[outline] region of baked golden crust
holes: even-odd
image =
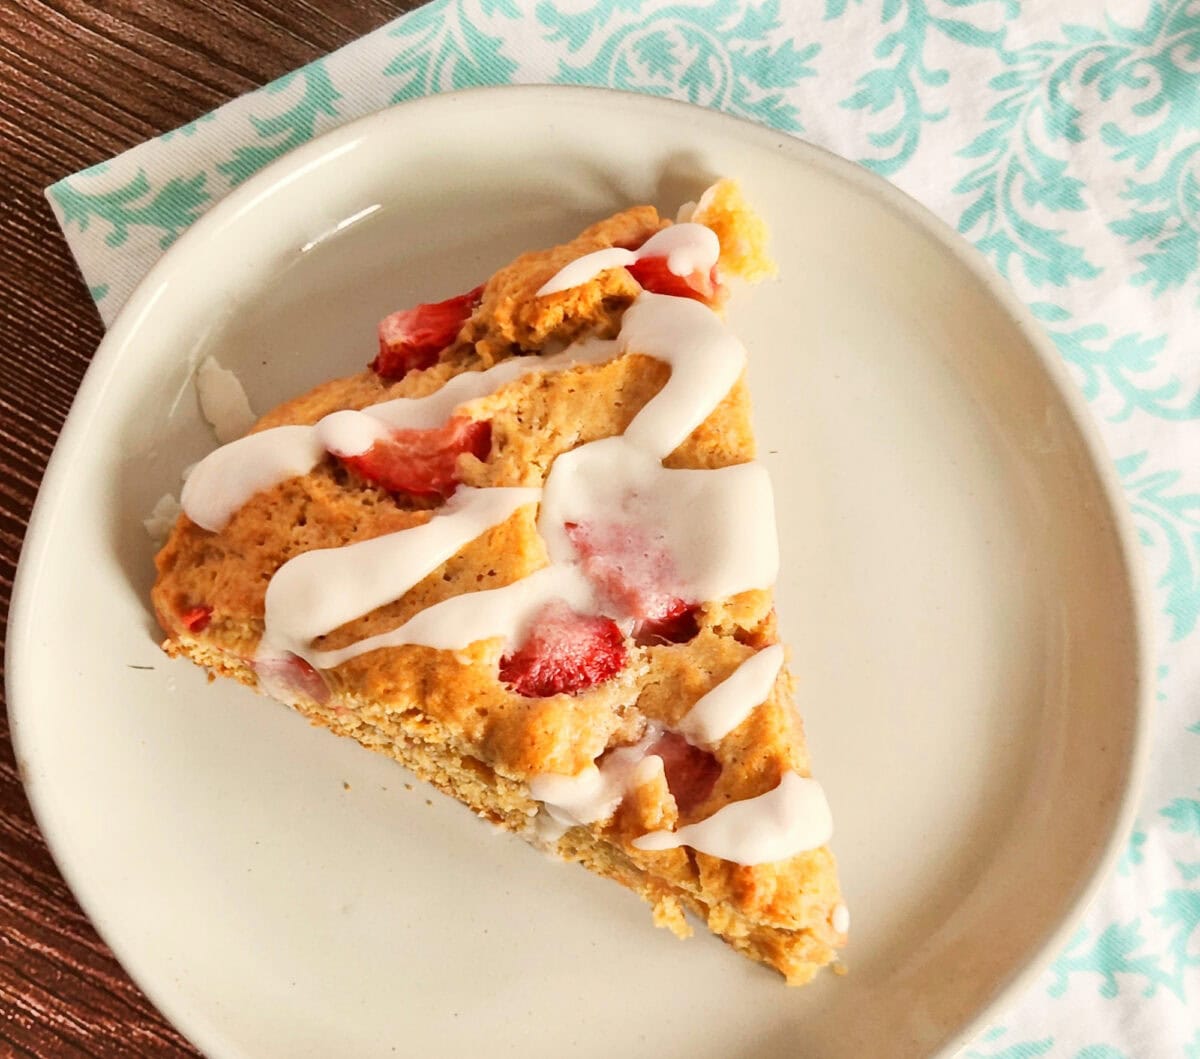
[[[390,755],[493,821],[531,836],[537,807],[526,784],[540,773],[576,774],[612,748],[635,743],[652,723],[672,729],[697,700],[776,636],[770,591],[754,591],[700,606],[697,634],[689,642],[630,647],[627,663],[615,677],[575,695],[524,698],[496,678],[501,644],[485,640],[457,653],[408,644],[364,653],[323,674],[331,694],[325,702],[301,694],[293,705],[313,721]],[[843,937],[831,924],[839,898],[832,857],[824,847],[783,862],[746,867],[685,848],[656,852],[638,851],[631,840],[649,831],[702,820],[726,805],[771,791],[788,770],[808,775],[808,759],[786,669],[766,702],[711,749],[722,769],[710,793],[682,815],[662,775],[634,789],[607,822],[567,830],[556,851],[632,888],[654,905],[656,922],[686,933],[682,909],[690,909],[733,946],[801,983],[833,959]],[[157,560],[154,607],[167,636],[164,649],[253,686],[258,680],[250,663],[262,634],[266,585],[284,562],[310,549],[338,547],[422,524],[432,518],[431,502],[399,499],[327,457],[311,471],[253,496],[219,532],[206,531],[182,515]],[[333,411],[432,393],[452,377],[515,356],[556,350],[582,335],[612,336],[640,287],[624,269],[611,269],[579,287],[538,299],[533,293],[564,264],[597,248],[638,244],[665,225],[652,207],[637,207],[593,226],[570,244],[523,255],[487,281],[479,305],[436,365],[389,384],[370,370],[322,385],[266,414],[253,429],[314,422]],[[557,456],[589,441],[617,435],[668,380],[668,366],[633,353],[603,364],[526,374],[454,413],[491,423],[491,449],[486,460],[460,455],[458,476],[465,486],[540,486]],[[531,503],[473,541],[400,598],[323,636],[316,645],[330,650],[391,629],[430,605],[464,593],[511,584],[548,563]],[[746,462],[755,456],[744,379],[664,463],[670,467],[711,468]],[[739,271],[761,270],[761,232],[737,226],[740,203],[723,194],[713,198],[711,226],[734,247]],[[211,621],[198,633],[182,617],[196,605],[211,608]]]

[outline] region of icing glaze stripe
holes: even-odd
[[[700,224],[680,223],[663,229],[651,237],[637,250],[613,247],[599,250],[572,260],[537,290],[535,297],[541,297],[567,290],[591,281],[604,271],[633,264],[643,259],[661,257],[666,259],[668,270],[678,277],[686,277],[701,271],[706,273],[716,265],[720,252],[719,240],[712,230]]]
[[[359,410],[343,410],[332,413],[313,426],[289,425],[260,431],[218,448],[198,463],[189,476],[180,501],[189,518],[204,529],[219,532],[239,509],[257,493],[292,478],[309,473],[328,451],[347,456],[360,454],[385,429],[428,429],[441,426],[459,406],[490,395],[505,385],[531,372],[565,370],[577,365],[602,363],[619,355],[616,342],[588,338],[549,358],[511,358],[483,371],[465,372],[448,380],[441,388],[422,398],[398,398]]]
[[[633,839],[634,848],[647,851],[662,851],[686,845],[697,851],[744,865],[751,865],[785,860],[827,843],[832,835],[832,817],[822,788],[818,782],[790,771],[785,773],[777,787],[759,796],[729,804],[706,819],[680,828],[676,832],[654,831]]]
[[[773,584],[778,574],[779,556],[770,479],[764,467],[755,462],[708,470],[663,468],[660,460],[622,437],[611,437],[584,445],[558,456],[546,481],[537,526],[553,562],[573,562],[577,554],[564,525],[616,521],[649,541],[657,541],[672,560],[658,573],[673,588],[670,594],[687,601],[718,599]]]
[[[324,456],[325,450],[313,427],[300,425],[280,427],[247,436],[220,447],[206,457],[193,468],[184,484],[181,496],[183,510],[193,522],[205,529],[217,531],[224,527],[237,511],[255,494],[288,479],[309,473]]]
[[[744,371],[747,357],[745,347],[709,307],[691,299],[644,293],[625,311],[619,341],[623,352],[644,354],[669,364],[673,373],[665,386],[636,416],[623,435],[628,441],[664,459],[710,416]]]
[[[336,548],[309,550],[284,563],[269,583],[266,595],[263,652],[291,652],[312,661],[317,657],[311,649],[312,640],[397,599],[485,531],[509,518],[520,506],[536,503],[541,490],[525,488],[476,489],[460,487],[443,508],[422,525]]]
[[[570,827],[592,823],[610,818],[628,791],[663,775],[663,761],[659,756],[647,753],[648,748],[662,735],[662,728],[652,723],[637,744],[612,751],[605,756],[599,766],[592,764],[573,776],[544,774],[533,777],[529,783],[531,796],[543,803],[537,826],[540,837],[547,840],[557,839]]]
[[[596,601],[590,584],[577,567],[551,565],[504,587],[459,594],[422,610],[398,628],[356,642],[338,651],[309,652],[304,656],[318,668],[333,668],[354,657],[372,650],[414,644],[445,650],[460,650],[480,641],[499,638],[506,645],[523,641],[534,615],[550,600],[561,599],[579,613],[598,613]]]
[[[732,675],[712,689],[694,704],[678,725],[679,731],[691,742],[700,746],[712,746],[740,725],[756,707],[767,699],[776,681],[784,660],[784,647],[777,644],[767,647],[749,657]]]

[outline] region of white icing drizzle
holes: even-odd
[[[315,428],[318,439],[325,450],[339,457],[359,456],[367,452],[376,442],[385,438],[391,432],[386,425],[371,414],[353,410],[342,410],[327,415],[316,424]]]
[[[712,747],[741,724],[757,706],[767,699],[776,681],[784,660],[784,648],[776,643],[753,654],[728,678],[713,688],[695,703],[678,725],[678,729],[692,744]]]
[[[697,271],[707,272],[716,265],[720,252],[719,240],[712,230],[700,224],[680,223],[663,229],[651,237],[636,251],[614,247],[599,250],[576,259],[565,266],[538,289],[535,296],[540,297],[570,289],[588,282],[609,269],[627,266],[645,258],[665,257],[669,271],[680,277],[686,277]]]
[[[638,255],[635,251],[616,247],[596,251],[571,261],[538,289],[535,296],[540,297],[577,287],[592,280],[603,271],[635,263],[638,259]]]
[[[648,748],[662,735],[662,729],[652,723],[639,743],[612,751],[604,757],[599,766],[591,764],[575,775],[543,774],[533,777],[529,783],[531,795],[542,803],[542,812],[535,823],[540,838],[553,842],[571,827],[605,820],[612,815],[628,792],[663,775],[663,762],[659,756],[647,753]]]
[[[269,582],[265,602],[265,631],[259,653],[274,656],[281,652],[292,652],[321,667],[324,659],[310,648],[313,639],[398,598],[487,529],[508,519],[520,506],[537,502],[540,490],[523,488],[472,489],[460,487],[441,510],[425,524],[337,548],[317,549],[301,553],[284,564]]]
[[[427,429],[441,426],[460,405],[487,395],[530,372],[564,370],[578,364],[602,363],[615,357],[619,351],[615,341],[587,339],[550,358],[526,357],[511,358],[483,371],[461,373],[424,398],[398,398],[359,410],[344,410],[332,413],[313,426],[289,425],[260,431],[218,448],[202,460],[190,475],[181,498],[184,511],[194,523],[214,532],[222,529],[232,517],[255,493],[311,471],[329,450],[346,457],[364,452],[372,439],[382,436],[381,426],[396,429]]]
[[[686,277],[697,271],[707,272],[717,265],[721,248],[716,233],[704,225],[685,222],[664,228],[654,235],[637,251],[639,259],[666,256],[668,269],[677,276]]]
[[[774,584],[778,571],[779,558],[770,480],[762,464],[750,463],[712,470],[665,469],[657,458],[630,441],[628,435],[590,443],[558,456],[547,479],[537,525],[552,561],[569,563],[576,555],[563,523],[585,524],[600,519],[616,519],[642,529],[644,535],[663,541],[673,561],[672,594],[686,600],[722,599],[737,593]]]
[[[483,371],[462,373],[447,380],[439,389],[424,397],[395,399],[368,407],[364,412],[390,427],[400,429],[427,429],[441,426],[459,406],[476,399],[491,395],[505,385],[529,373],[566,370],[576,365],[603,363],[616,357],[619,352],[615,341],[587,338],[574,343],[561,352],[552,356],[511,357]]]
[[[354,657],[372,650],[414,644],[446,650],[460,650],[480,641],[498,638],[505,645],[521,643],[537,613],[550,600],[561,599],[580,613],[595,612],[596,604],[592,586],[576,566],[550,566],[502,588],[463,593],[426,608],[397,628],[356,642],[338,651],[310,652],[304,656],[317,668],[333,668]]]
[[[324,457],[325,450],[313,428],[306,426],[283,426],[244,437],[218,448],[194,467],[185,482],[181,496],[183,510],[193,522],[205,529],[218,532],[253,495],[290,478],[306,474]]]
[[[619,340],[622,352],[642,353],[671,365],[672,373],[666,385],[636,416],[622,437],[664,459],[708,417],[741,376],[747,357],[745,347],[713,311],[696,300],[647,293],[640,296],[624,315]]]
[[[633,839],[634,848],[649,851],[660,851],[686,845],[698,851],[743,865],[751,865],[785,860],[828,843],[832,833],[832,819],[823,790],[816,781],[789,771],[784,774],[778,786],[762,795],[729,804],[706,819],[680,828],[676,832],[654,831]]]
[[[636,415],[624,434],[583,445],[557,458],[547,479],[538,524],[552,561],[569,562],[576,556],[563,525],[616,517],[642,528],[646,536],[664,540],[675,564],[675,594],[684,599],[715,599],[773,584],[779,569],[772,489],[765,468],[756,462],[710,470],[665,469],[660,462],[705,421],[741,375],[747,358],[745,348],[709,308],[691,299],[643,293],[625,313],[617,343],[622,353],[643,353],[670,364],[672,374],[661,391]],[[758,517],[746,519],[746,511],[754,511]]]

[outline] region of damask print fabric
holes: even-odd
[[[805,137],[888,177],[971,240],[1042,320],[1090,405],[1123,481],[1144,549],[1159,630],[1159,700],[1152,760],[1139,817],[1123,858],[1064,951],[1023,999],[962,1053],[968,1059],[1200,1057],[1200,434],[1200,1],[1134,0],[1018,4],[1017,0],[539,0],[438,0],[363,39],[183,127],[50,187],[47,193],[104,320],[109,323],[145,271],[184,229],[240,181],[312,136],[399,100],[501,82],[602,85],[689,100]]]

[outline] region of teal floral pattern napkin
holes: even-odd
[[[436,0],[349,46],[159,138],[55,184],[46,192],[102,316],[109,323],[144,273],[180,233],[232,188],[280,155],[337,125],[398,101],[471,86],[518,82],[602,85],[683,99],[751,119],[816,142],[889,178],[971,240],[1044,323],[1100,425],[1135,519],[1151,581],[1160,645],[1153,759],[1138,819],[1120,862],[1066,948],[1023,998],[962,1054],[969,1059],[1166,1059],[1200,1059],[1200,433],[1200,2],[1188,0],[1096,0],[627,0]]]

